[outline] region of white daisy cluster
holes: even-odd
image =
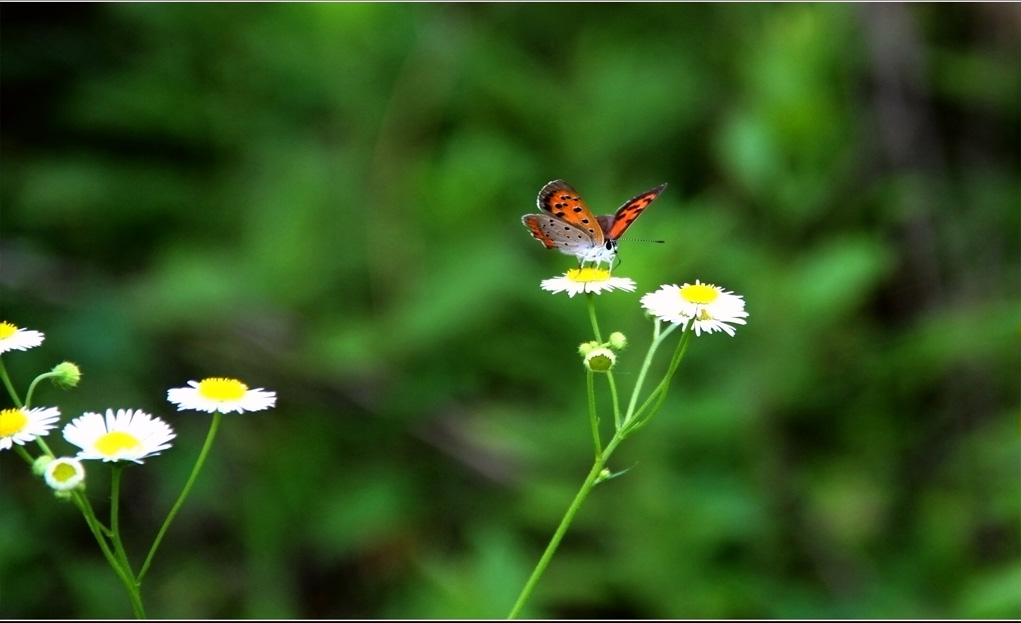
[[[176,435],[166,422],[141,410],[125,409],[107,409],[105,414],[87,412],[69,422],[63,429],[63,438],[80,449],[74,457],[55,458],[41,439],[56,427],[61,415],[56,407],[16,408],[0,409],[0,451],[37,441],[45,452],[33,462],[33,469],[60,497],[70,497],[73,491],[84,486],[85,472],[81,460],[100,460],[106,462],[129,461],[138,463],[169,448]],[[189,387],[170,389],[166,397],[180,409],[227,413],[263,410],[275,406],[276,392],[249,388],[239,380],[224,378],[208,378],[200,382],[190,381]],[[3,320],[0,324],[0,354],[13,350],[26,350],[42,344],[45,336],[40,332],[20,328]],[[72,387],[81,380],[81,371],[74,363],[64,362],[55,366],[48,375],[60,387]]]
[[[732,337],[735,333],[734,324],[746,324],[745,318],[749,315],[744,308],[745,303],[742,297],[712,284],[702,283],[698,280],[693,284],[661,286],[659,290],[643,295],[641,305],[654,316],[664,321],[687,327],[689,322],[697,337],[702,333],[725,332]],[[569,269],[564,275],[542,281],[541,288],[554,293],[565,292],[571,297],[580,293],[598,294],[615,290],[634,291],[637,285],[630,278],[612,277],[608,269],[593,267],[582,267]]]

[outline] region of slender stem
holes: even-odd
[[[613,451],[628,435],[646,424],[662,405],[670,380],[677,369],[690,341],[690,332],[687,325],[669,366],[666,376],[656,387],[637,412],[635,408],[641,389],[655,353],[666,337],[676,329],[677,325],[673,325],[661,332],[660,321],[656,319],[653,341],[646,356],[634,387],[627,411],[621,423],[615,385],[612,376],[608,377],[614,400],[616,432],[602,453],[598,452],[599,442],[594,398],[593,373],[588,371],[587,384],[590,414],[597,451],[593,466],[564,516],[509,614],[507,619],[513,619],[518,616],[544,572],[567,530],[592,488],[602,480],[601,476],[605,465]],[[597,339],[601,342],[591,294],[588,297],[590,316]],[[656,402],[651,411],[642,418],[638,417],[655,398]]]
[[[13,448],[17,454],[23,458],[30,465],[34,465],[34,460],[27,450],[22,445],[18,444],[14,444]]]
[[[607,371],[606,376],[610,390],[614,415],[615,430],[620,429],[622,421],[618,394],[614,377],[611,371]]]
[[[46,443],[41,437],[36,437],[35,441],[40,448],[42,449],[43,453],[51,457],[55,457],[55,455]]]
[[[55,376],[56,374],[48,372],[39,375],[31,382],[26,394],[25,403],[26,409],[31,403],[35,388],[41,380]]]
[[[586,293],[586,297],[590,318],[595,336],[597,342],[602,343],[602,340],[597,320],[594,302],[594,295],[591,293]]]
[[[589,416],[595,450],[595,455],[598,459],[602,452],[602,448],[600,436],[598,428],[598,419],[595,401],[594,378],[594,372],[587,369],[586,376],[586,382],[589,411]]]
[[[3,363],[2,358],[0,358],[0,375],[16,407],[22,408],[25,403],[22,403],[11,381]]]
[[[585,499],[597,482],[606,462],[616,447],[624,438],[618,431],[611,440],[602,455],[597,457],[589,473],[575,497],[568,508],[546,549],[533,571],[507,618],[512,619],[517,617],[530,596],[536,584],[541,577],[562,539]]]
[[[662,342],[671,332],[674,327],[671,327],[661,333],[658,331],[647,353],[635,384],[629,403],[627,411],[624,416],[623,427],[626,428],[634,416],[636,403],[646,376],[651,365],[652,360],[659,346]],[[659,321],[657,319],[657,330]]]
[[[81,511],[101,550],[128,593],[136,618],[141,619],[147,618],[138,591],[138,585],[132,577],[129,570],[124,568],[109,546],[103,535],[107,530],[97,518],[86,496],[80,491],[75,491],[74,500]]]
[[[114,550],[123,567],[129,574],[133,575],[128,557],[122,541],[119,520],[120,492],[124,464],[118,462],[113,465],[111,472],[111,510],[110,525]]]
[[[665,399],[670,381],[675,373],[690,343],[692,332],[688,324],[682,331],[682,335],[667,371],[663,379],[634,415],[635,423],[630,428],[629,433],[644,426],[658,411]],[[645,410],[655,398],[656,402],[647,415],[642,416]]]
[[[213,415],[211,424],[206,439],[190,475],[180,495],[168,514],[153,543],[142,567],[137,577],[137,581],[141,583],[150,566],[156,551],[176,514],[180,509],[194,484],[211,447],[222,418],[222,412],[216,411]]]

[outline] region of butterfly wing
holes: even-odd
[[[616,241],[649,205],[654,201],[667,185],[664,183],[657,187],[639,194],[621,206],[612,217],[605,215],[599,217],[599,223],[606,234],[606,238]]]
[[[604,232],[593,213],[574,188],[562,180],[553,180],[545,185],[540,191],[537,200],[538,208],[545,213],[561,221],[563,225],[572,227],[580,232],[588,248],[602,246],[604,239]],[[577,233],[567,229],[571,234]]]
[[[587,231],[551,214],[545,213],[543,214],[529,214],[522,217],[522,221],[534,237],[542,242],[546,248],[551,249],[555,248],[566,254],[582,257],[593,248],[591,236]]]

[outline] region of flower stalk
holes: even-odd
[[[224,413],[255,411],[275,407],[276,393],[260,389],[253,390],[235,379],[217,378],[189,382],[189,387],[168,390],[167,399],[181,410],[194,410],[212,413],[209,432],[184,487],[161,526],[138,574],[134,574],[124,542],[120,511],[122,504],[122,484],[126,465],[137,464],[170,448],[176,436],[171,427],[159,418],[139,410],[127,409],[107,409],[105,414],[86,412],[64,425],[62,436],[69,443],[80,448],[74,458],[57,458],[43,438],[56,426],[61,415],[57,407],[30,408],[31,400],[41,380],[49,378],[60,388],[76,387],[81,378],[81,372],[75,364],[64,362],[33,379],[22,403],[1,359],[0,376],[16,407],[0,410],[0,451],[14,449],[53,490],[56,498],[71,501],[81,513],[101,552],[124,587],[136,619],[147,617],[141,595],[142,581],[149,570],[156,551],[192,488],[208,456]],[[109,526],[100,521],[85,492],[86,471],[81,462],[88,460],[111,463],[110,511]],[[8,322],[0,322],[0,354],[12,350],[26,350],[42,343],[44,334],[17,328]],[[33,442],[41,453],[34,458],[26,445]]]
[[[618,392],[611,369],[616,358],[613,349],[621,350],[627,342],[622,334],[614,333],[608,343],[602,342],[593,296],[601,290],[587,290],[587,285],[574,292],[566,286],[560,289],[571,296],[582,291],[586,292],[589,319],[595,339],[579,348],[585,362],[587,403],[595,453],[593,465],[553,534],[547,546],[510,611],[508,618],[513,619],[519,616],[586,498],[597,484],[622,473],[611,474],[606,466],[615,449],[629,436],[647,425],[663,406],[669,386],[687,351],[693,336],[720,331],[734,335],[733,324],[745,324],[744,302],[740,297],[711,285],[696,281],[693,285],[667,286],[642,298],[642,305],[654,318],[652,341],[644,357],[625,411],[621,413]],[[610,393],[614,418],[614,431],[608,443],[603,447],[598,426],[599,419],[594,386],[596,373],[605,373]],[[681,334],[663,377],[641,402],[642,391],[656,355],[662,345],[679,327]],[[661,325],[664,321],[671,324],[664,329]],[[543,289],[549,289],[547,282],[543,282]]]

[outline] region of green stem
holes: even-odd
[[[119,520],[120,492],[122,476],[124,466],[123,463],[118,462],[113,465],[111,472],[111,510],[110,525],[114,550],[122,566],[129,574],[133,575],[128,557],[122,541]]]
[[[592,468],[572,502],[568,508],[546,549],[533,571],[507,618],[512,619],[517,617],[549,563],[567,530],[587,496],[598,481],[606,462],[618,444],[623,440],[623,436],[618,432],[611,440],[602,455],[597,457]]]
[[[683,329],[681,338],[673,356],[667,372],[662,380],[634,415],[634,423],[629,429],[629,433],[639,429],[645,425],[658,411],[665,399],[670,381],[675,373],[691,341],[692,332],[689,325]],[[647,415],[642,416],[645,410],[655,398],[656,402]]]
[[[614,400],[616,431],[604,452],[600,453],[593,385],[593,373],[588,371],[587,383],[590,415],[597,451],[593,466],[564,516],[507,618],[516,619],[548,565],[560,542],[592,488],[602,480],[601,475],[610,456],[617,446],[631,433],[645,425],[658,410],[665,399],[670,380],[677,369],[690,341],[690,325],[686,326],[665,376],[637,411],[635,409],[640,391],[656,351],[665,339],[675,330],[678,325],[672,325],[662,332],[659,319],[655,321],[653,341],[645,358],[630,399],[627,411],[621,423],[615,386],[612,377],[608,377]],[[601,343],[591,294],[588,299],[591,320],[597,337]],[[643,417],[639,417],[654,399],[656,405]]]
[[[589,416],[595,450],[595,455],[598,459],[602,452],[601,440],[598,428],[598,419],[595,401],[594,378],[594,372],[587,369],[586,376],[586,381],[588,400],[589,412]]]
[[[635,414],[635,406],[646,376],[650,367],[654,356],[659,346],[672,331],[675,325],[662,332],[658,331],[660,320],[656,319],[656,329],[653,341],[645,358],[630,399],[627,411],[624,416],[622,428],[627,428]]]
[[[6,370],[3,363],[2,358],[0,358],[0,375],[16,407],[20,408],[24,405],[17,394]]]
[[[102,552],[127,591],[136,618],[143,620],[146,616],[139,592],[137,583],[131,576],[130,571],[123,566],[109,546],[103,534],[108,532],[96,516],[86,496],[80,491],[75,491],[73,499],[81,511]]]
[[[32,381],[26,394],[25,403],[24,403],[26,408],[30,406],[31,404],[33,394],[36,387],[41,380],[57,375],[51,372],[47,372],[39,375]]]
[[[586,293],[586,297],[590,318],[595,336],[597,342],[602,343],[600,332],[597,320],[594,302],[594,295],[591,293]]]
[[[35,461],[29,453],[28,450],[19,444],[14,444],[13,448],[17,454],[23,458],[30,465],[34,465]]]
[[[615,430],[620,429],[622,421],[618,394],[614,377],[611,371],[607,371],[606,375],[611,395],[614,416]]]
[[[176,514],[177,514],[194,484],[211,447],[222,418],[222,412],[215,411],[212,420],[206,439],[190,475],[180,495],[168,514],[153,543],[142,567],[137,577],[137,581],[141,583],[150,566],[156,551]]]
[[[44,453],[49,456],[55,458],[55,455],[45,442],[41,437],[36,437],[35,441],[37,445],[41,448]]]

